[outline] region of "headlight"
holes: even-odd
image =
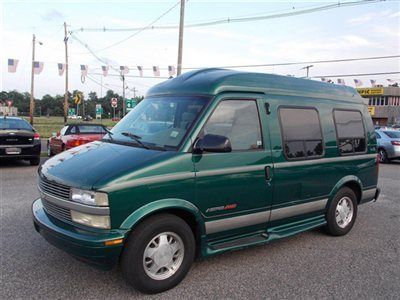
[[[71,211],[71,215],[72,221],[88,226],[97,228],[106,229],[110,229],[110,217],[105,215],[93,215],[79,212],[72,210]]]
[[[72,201],[84,204],[96,206],[108,206],[109,204],[108,199],[108,195],[105,193],[90,191],[72,188],[71,191],[71,199]]]

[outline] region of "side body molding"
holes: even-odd
[[[200,234],[205,234],[205,226],[204,221],[198,208],[190,202],[185,200],[172,198],[173,199],[166,199],[154,201],[143,206],[135,211],[125,219],[125,221],[121,224],[120,229],[130,229],[140,222],[143,218],[151,214],[158,212],[164,211],[170,209],[178,209],[186,211],[192,214],[195,218],[200,230]]]

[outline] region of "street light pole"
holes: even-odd
[[[123,116],[125,116],[126,112],[125,94],[125,76],[123,75],[121,75],[122,80],[123,84],[123,100],[122,98],[123,102],[122,104],[123,106]]]
[[[68,91],[68,46],[67,27],[66,22],[64,22],[64,33],[65,53],[65,87],[64,106],[64,121],[65,125],[67,123],[68,103],[69,94]]]
[[[313,67],[315,65],[309,65],[304,67],[301,69],[306,69],[306,78],[309,78],[309,69]]]
[[[31,78],[31,84],[30,103],[30,124],[33,125],[33,121],[34,105],[34,70],[35,52],[35,47],[36,39],[35,34],[33,34],[32,45],[32,59]]]
[[[178,77],[181,73],[182,65],[183,40],[184,20],[184,14],[185,4],[185,0],[181,0],[180,12],[180,16],[179,35],[178,53],[177,70],[177,75]]]

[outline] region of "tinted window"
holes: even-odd
[[[394,131],[384,131],[384,132],[388,137],[393,138],[400,138],[400,132]]]
[[[100,134],[105,133],[105,131],[102,126],[79,125],[78,127],[80,135],[81,134],[90,134],[88,133],[96,134]]]
[[[334,118],[337,134],[339,150],[340,154],[348,154],[360,152],[364,152],[366,150],[366,146],[365,133],[361,113],[357,111],[335,110],[334,113]]]
[[[1,117],[0,120],[0,129],[20,129],[32,131],[33,129],[30,124],[26,121],[22,119],[14,119]]]
[[[321,156],[323,152],[322,134],[320,124],[318,113],[315,109],[295,108],[283,108],[279,109],[284,151],[287,158],[292,159],[296,158]]]
[[[256,102],[253,100],[225,100],[220,103],[215,110],[207,122],[203,130],[203,134],[213,134],[227,137],[230,141],[232,146],[232,150],[246,150],[259,149],[263,147],[262,142],[260,123]]]

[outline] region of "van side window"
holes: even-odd
[[[284,153],[287,159],[293,159],[319,157],[323,154],[323,142],[320,122],[317,110],[312,108],[280,108],[279,110],[282,133]]]
[[[225,136],[230,140],[233,151],[238,150],[248,150],[263,149],[259,116],[256,102],[253,100],[225,100],[220,102],[203,128],[203,135],[207,134],[211,134]]]
[[[364,152],[366,151],[366,143],[365,132],[361,114],[359,111],[341,110],[334,110],[334,119],[337,133],[338,145],[340,154],[350,154]]]

